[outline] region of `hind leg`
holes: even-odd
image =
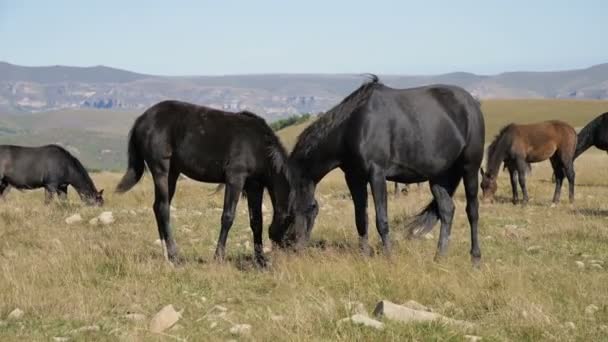
[[[5,197],[9,190],[9,186],[8,182],[2,180],[1,182],[0,180],[0,199],[4,200],[6,199]]]
[[[169,159],[165,159],[157,164],[151,165],[150,170],[153,177],[155,193],[155,198],[153,208],[156,220],[164,256],[170,263],[177,262],[178,258],[176,245],[173,239],[170,224],[170,202],[169,179]]]
[[[345,172],[345,179],[353,200],[355,215],[355,221],[357,230],[359,237],[359,247],[362,253],[366,255],[371,255],[371,250],[368,241],[368,222],[367,207],[368,203],[367,182],[364,177],[358,177],[349,172]],[[396,190],[395,194],[398,194],[398,183],[394,182]]]
[[[455,209],[453,201],[446,187],[446,182],[444,178],[439,180],[435,180],[430,183],[432,194],[437,204],[438,211],[438,215],[440,219],[440,233],[435,260],[437,261],[446,255],[449,242],[449,238],[451,231],[451,227]]]
[[[246,189],[249,214],[250,225],[253,234],[254,248],[254,259],[257,265],[261,267],[266,267],[267,262],[263,250],[263,240],[262,236],[263,230],[263,220],[262,207],[264,187],[256,182],[251,184],[247,184]]]
[[[382,241],[385,255],[390,256],[391,250],[391,246],[389,238],[389,231],[387,207],[387,193],[385,175],[384,170],[374,165],[370,170],[370,182],[372,194],[374,201],[376,213],[376,226]]]
[[[550,161],[554,172],[555,178],[555,188],[552,203],[556,204],[560,201],[561,191],[562,186],[564,177],[565,177],[563,165],[556,154],[550,158]]]
[[[572,158],[566,158],[562,157],[562,162],[564,166],[565,177],[566,176],[567,177],[569,185],[569,202],[572,203],[574,202],[574,198],[575,178],[575,172]]]
[[[478,237],[479,204],[478,195],[478,166],[472,165],[467,165],[465,168],[465,173],[463,177],[463,180],[467,203],[466,206],[466,212],[470,227],[471,243],[471,248],[470,253],[472,262],[474,266],[478,266],[481,261],[481,254]]]
[[[223,212],[221,219],[221,229],[214,257],[219,261],[223,261],[225,254],[225,249],[228,233],[234,221],[235,213],[239,198],[242,192],[245,181],[245,175],[238,175],[237,177],[233,177],[226,181]]]

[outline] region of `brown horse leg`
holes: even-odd
[[[513,195],[512,201],[515,206],[519,201],[518,190],[517,186],[518,178],[518,173],[515,167],[511,166],[508,169],[508,170],[510,174],[510,179],[512,190],[512,197]]]
[[[239,175],[227,180],[226,181],[223,211],[221,219],[221,229],[214,257],[217,261],[223,261],[225,256],[225,249],[228,233],[233,223],[235,217],[235,213],[239,198],[242,192],[245,181],[245,175]]]
[[[517,162],[517,168],[518,178],[520,186],[522,189],[523,198],[522,205],[526,205],[528,203],[529,199],[529,198],[526,185],[526,181],[525,179],[527,166],[525,161],[522,159],[518,159]]]
[[[556,204],[560,201],[561,189],[564,177],[564,171],[563,164],[556,154],[550,158],[552,167],[554,172],[555,178],[555,189],[552,203]]]
[[[569,202],[572,203],[574,202],[574,198],[575,176],[575,172],[572,159],[570,161],[564,164],[565,174],[568,180],[569,184]]]
[[[357,230],[359,237],[359,248],[364,255],[371,255],[371,249],[368,242],[368,219],[367,210],[368,202],[367,183],[365,177],[357,176],[351,172],[345,172],[345,179],[353,200],[355,215],[355,221]],[[395,182],[395,186],[397,187],[399,183]]]
[[[250,223],[253,235],[254,247],[254,259],[257,265],[261,267],[266,267],[267,263],[263,250],[263,240],[262,236],[263,230],[263,216],[262,211],[263,193],[264,189],[263,186],[257,183],[253,183],[251,184],[247,184],[246,189]]]

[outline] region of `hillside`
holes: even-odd
[[[0,62],[0,113],[17,113],[24,114],[43,111],[96,108],[101,109],[140,111],[161,100],[176,99],[232,110],[247,109],[261,114],[269,121],[300,113],[315,113],[325,111],[358,86],[366,78],[361,75],[337,74],[285,74],[206,76],[184,76],[176,77],[147,75],[101,66],[84,68],[62,66],[40,67],[24,67]],[[509,72],[496,75],[478,75],[462,72],[425,76],[381,75],[381,80],[390,86],[401,88],[437,83],[444,83],[462,86],[481,99],[506,98],[553,98],[608,99],[608,64],[601,64],[584,69],[549,72]]]

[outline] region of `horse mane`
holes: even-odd
[[[96,190],[94,183],[90,177],[87,170],[86,169],[79,160],[75,157],[66,149],[59,145],[53,144],[52,145],[48,145],[50,146],[58,149],[62,151],[68,158],[72,164],[72,165],[78,172],[78,174],[82,176],[89,187],[90,186],[95,192]]]
[[[490,175],[495,175],[498,173],[500,165],[504,159],[504,155],[510,146],[512,141],[512,137],[507,131],[516,125],[514,123],[510,123],[502,128],[501,129],[487,149],[487,153],[486,172],[490,173]]]
[[[603,119],[608,119],[608,111],[598,116],[591,121],[581,129],[577,136],[577,144],[574,156],[574,160],[581,154],[589,148],[595,144],[594,137],[595,139],[595,133],[602,123]]]
[[[263,118],[249,111],[246,110],[235,113],[241,115],[249,118],[253,121],[257,123],[264,134],[266,144],[271,163],[275,171],[285,176],[288,182],[289,182],[291,178],[288,165],[288,154],[286,150],[278,137],[272,129],[271,129]]]
[[[353,111],[367,103],[374,89],[382,85],[377,76],[373,74],[368,74],[369,80],[364,83],[335,106],[323,114],[322,114],[298,136],[297,142],[291,154],[297,157],[302,156],[306,156],[312,149],[316,147],[321,140],[337,127],[344,123],[350,116]]]

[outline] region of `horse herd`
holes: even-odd
[[[511,124],[503,128],[488,148],[486,171],[480,167],[484,156],[485,126],[479,102],[463,89],[454,86],[436,85],[406,89],[396,89],[385,86],[373,74],[370,79],[307,127],[300,135],[292,152],[288,154],[276,135],[261,117],[247,111],[232,113],[178,101],[163,101],[151,107],[136,119],[128,137],[128,169],[115,190],[120,193],[128,191],[139,181],[147,167],[152,175],[155,193],[153,208],[165,257],[173,264],[180,261],[170,222],[170,206],[180,174],[201,182],[226,184],[220,234],[215,253],[215,259],[224,259],[226,241],[241,193],[246,194],[254,243],[254,256],[257,264],[264,267],[262,202],[264,188],[268,191],[273,207],[273,215],[268,235],[275,246],[301,248],[308,242],[318,211],[315,195],[316,186],[326,174],[338,167],[342,170],[353,201],[360,249],[365,254],[371,253],[368,241],[368,183],[376,210],[376,226],[386,256],[391,254],[387,208],[387,180],[404,184],[428,181],[434,199],[408,223],[410,237],[423,235],[440,220],[440,230],[436,258],[446,256],[455,208],[452,198],[460,182],[464,183],[467,216],[470,226],[472,263],[477,266],[482,258],[478,239],[479,179],[481,173],[482,199],[491,200],[495,195],[497,175],[502,164],[510,172],[514,203],[519,202],[517,184],[522,188],[524,204],[528,199],[525,177],[532,163],[550,159],[555,177],[554,202],[558,202],[563,179],[568,178],[570,202],[574,200],[574,159],[591,146],[608,150],[608,112],[591,121],[578,135],[573,128],[559,120],[530,125]],[[20,189],[44,187],[48,203],[56,193],[60,198],[66,198],[68,185],[72,185],[86,204],[103,205],[102,190],[98,191],[81,163],[61,147],[53,145],[36,147],[0,146],[0,198],[10,186]]]

